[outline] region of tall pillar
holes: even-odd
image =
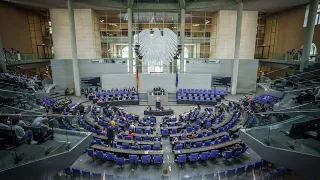
[[[313,38],[315,25],[315,20],[317,13],[318,6],[319,4],[319,0],[311,0],[309,8],[308,18],[307,22],[306,33],[304,38],[304,42],[303,49],[302,58],[300,64],[300,72],[303,72],[303,69],[308,67],[308,65],[310,54],[311,46]]]
[[[132,8],[128,8],[127,12],[128,14],[128,42],[129,46],[128,44],[129,50],[129,73],[132,74],[133,72],[133,50],[132,45],[133,47],[132,29]]]
[[[0,72],[3,72],[7,70],[6,67],[6,63],[4,57],[4,53],[2,49],[3,49],[2,40],[0,35]]]
[[[76,96],[80,96],[81,94],[80,86],[79,69],[77,52],[76,35],[75,29],[74,12],[72,5],[73,4],[72,0],[68,0],[68,13],[69,17],[70,35],[71,44],[72,54],[72,58],[73,70],[74,80],[75,92]]]
[[[185,9],[181,9],[181,20],[180,35],[180,41],[182,49],[181,51],[180,60],[180,73],[184,73],[184,52],[185,42],[184,44],[185,38]]]
[[[232,85],[231,94],[234,95],[236,94],[237,88],[238,77],[239,65],[239,58],[240,44],[241,30],[242,22],[243,6],[243,2],[239,2],[237,6],[237,20],[236,29],[235,46],[234,57],[233,68],[232,81]]]

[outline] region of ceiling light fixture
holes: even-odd
[[[193,26],[199,26],[199,24],[193,24]]]

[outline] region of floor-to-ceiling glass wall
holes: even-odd
[[[134,72],[137,70],[142,73],[175,73],[180,67],[180,61],[173,58],[177,50],[175,46],[180,43],[180,11],[165,12],[161,11],[154,12],[148,11],[133,11],[133,22],[132,29],[134,37],[133,44],[140,44],[141,47],[139,53],[144,53],[144,58],[141,60],[136,58],[134,49],[133,54],[134,60],[133,65],[138,68],[134,68]],[[188,62],[188,58],[196,59],[205,58],[214,58],[215,42],[215,31],[216,27],[213,23],[213,13],[209,12],[186,12],[185,41],[185,47],[184,51],[185,63]],[[101,39],[102,58],[110,58],[123,61],[129,59],[128,36],[128,27],[127,23],[128,17],[127,10],[109,10],[105,11],[96,11],[99,15],[99,23]],[[146,50],[153,53],[146,54]],[[163,50],[163,56],[159,56]],[[171,58],[167,56],[173,56]]]

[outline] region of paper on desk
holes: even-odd
[[[148,154],[148,151],[144,151],[144,154]]]

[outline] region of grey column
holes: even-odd
[[[132,9],[130,8],[129,7],[127,11],[128,13],[128,41],[129,47],[128,45],[129,49],[129,73],[132,74],[133,72],[133,45],[132,28]]]
[[[234,95],[236,94],[237,90],[238,75],[239,67],[239,58],[240,44],[241,34],[242,20],[243,8],[243,4],[241,1],[237,6],[237,20],[236,29],[235,46],[234,57],[233,68],[232,81],[232,85],[231,94]]]
[[[181,20],[180,35],[180,41],[182,49],[181,51],[180,60],[180,73],[184,73],[184,52],[185,42],[184,44],[185,38],[185,9],[181,9]]]
[[[307,22],[306,33],[305,33],[303,49],[302,58],[300,64],[300,72],[303,72],[303,69],[308,67],[308,65],[310,54],[311,46],[313,38],[315,25],[315,18],[316,18],[319,1],[320,0],[311,0],[309,8],[308,18]]]
[[[81,94],[80,86],[79,69],[77,52],[76,35],[75,29],[74,12],[72,5],[73,4],[72,0],[68,0],[68,11],[69,17],[70,35],[71,44],[72,54],[72,61],[73,67],[74,83],[76,96],[80,96]]]
[[[0,72],[3,72],[7,70],[6,65],[5,59],[4,56],[3,48],[1,36],[0,37]]]

